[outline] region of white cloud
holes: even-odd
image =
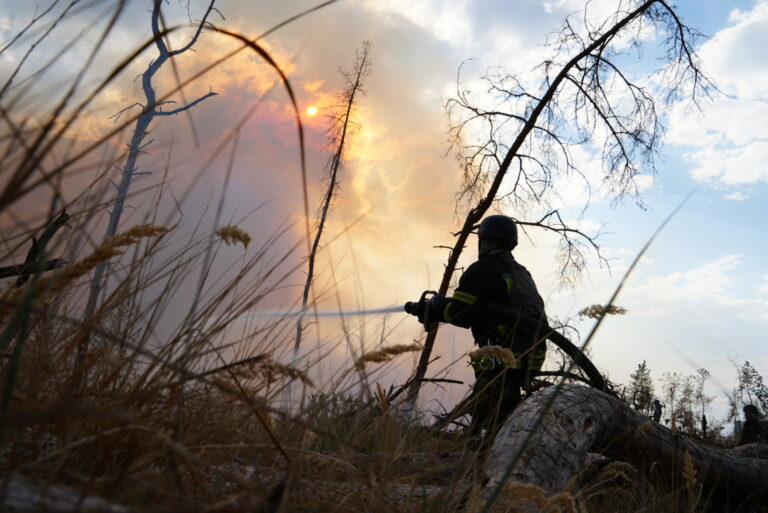
[[[738,191],[733,193],[729,194],[724,197],[726,200],[739,201],[743,201],[749,199],[749,196],[740,191]]]
[[[413,23],[427,30],[436,38],[442,41],[446,41],[457,46],[465,46],[471,44],[472,38],[472,27],[466,11],[466,1],[443,2],[436,0],[413,1],[409,0],[394,0],[383,2],[373,0],[365,3],[366,7],[372,11],[395,13],[404,17]]]
[[[740,11],[731,14],[730,20],[735,24],[716,33],[712,39],[703,44],[699,52],[707,71],[713,75],[722,89],[745,100],[768,99],[768,53],[764,51],[768,44],[768,2],[763,0],[755,5],[750,11]]]
[[[763,293],[768,294],[768,274],[767,274],[762,277],[763,281],[763,284],[759,286],[759,291]]]
[[[560,16],[570,14],[583,13],[585,8],[585,4],[584,0],[556,0],[543,2],[544,8],[547,13],[556,14]],[[593,21],[603,19],[616,11],[616,4],[615,0],[597,0],[590,3],[588,7],[588,14]]]
[[[754,297],[745,297],[744,293],[734,285],[733,276],[741,265],[742,255],[723,255],[716,260],[688,270],[669,274],[652,276],[637,284],[633,279],[626,288],[625,302],[635,310],[651,316],[661,316],[676,312],[685,312],[709,310],[713,309],[719,315],[725,317],[738,317],[744,319],[768,319],[768,300]]]
[[[719,300],[726,294],[732,282],[727,272],[736,269],[740,263],[741,255],[726,255],[717,260],[686,271],[650,277],[645,283],[629,287],[628,293],[650,306],[676,304],[689,304],[693,302]]]
[[[740,147],[722,148],[706,148],[688,155],[697,164],[691,171],[692,178],[701,182],[719,182],[727,185],[752,184],[759,182],[768,182],[768,141],[757,141]]]
[[[732,10],[729,14],[728,21],[730,23],[738,23],[743,21],[748,17],[748,12],[737,8]]]
[[[676,104],[670,112],[667,137],[668,143],[689,145],[699,147],[710,147],[720,145],[744,145],[765,138],[765,121],[768,117],[768,102],[737,99],[720,98],[717,102],[706,107],[704,112],[700,113],[684,104]]]
[[[768,2],[762,1],[748,11],[733,10],[728,19],[733,25],[717,32],[713,38],[702,45],[699,53],[706,71],[723,91],[732,96],[721,96],[711,105],[707,105],[703,113],[692,111],[689,106],[678,104],[670,112],[667,139],[669,143],[700,148],[684,155],[692,163],[691,176],[697,181],[714,185],[749,184],[768,181],[768,141],[765,136],[765,126],[768,119],[768,52],[763,51],[768,45]],[[727,199],[746,199],[745,195],[730,195]]]

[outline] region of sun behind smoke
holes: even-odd
[[[318,110],[316,106],[311,106],[306,109],[307,116],[313,117],[317,114]]]

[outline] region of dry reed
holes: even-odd
[[[418,351],[422,350],[422,346],[416,342],[412,344],[402,344],[387,346],[378,350],[366,353],[358,358],[355,365],[359,368],[363,368],[366,363],[381,363],[389,361],[399,355],[406,353]]]

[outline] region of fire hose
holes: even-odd
[[[486,303],[477,305],[486,312],[507,322],[511,325],[517,325],[530,332],[540,334],[539,339],[548,339],[570,357],[576,366],[583,371],[592,387],[604,391],[606,390],[606,380],[588,357],[573,343],[566,337],[549,326],[545,319],[540,320],[526,315],[512,308],[492,303]],[[358,316],[401,312],[404,310],[409,313],[423,306],[431,296],[437,293],[433,291],[425,291],[417,302],[409,302],[402,306],[395,306],[366,310],[336,311],[321,311],[316,313],[317,317],[329,317]],[[302,316],[315,316],[313,312],[307,310],[295,312],[276,311],[264,312],[253,312],[248,315],[288,318]],[[435,328],[437,323],[429,320],[428,315],[424,318],[424,330],[429,331]]]

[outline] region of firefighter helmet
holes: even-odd
[[[516,247],[518,240],[517,226],[513,219],[504,215],[492,215],[485,218],[480,224],[478,230],[478,239],[483,240],[496,241],[507,249],[513,249]]]

